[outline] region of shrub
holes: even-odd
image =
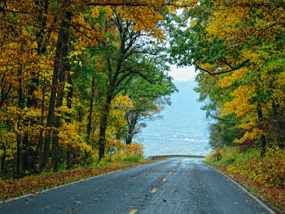
[[[215,161],[215,153],[213,152],[212,151],[209,155],[205,156],[206,161],[210,162],[211,163]]]
[[[107,160],[104,158],[102,158],[98,164],[97,163],[96,167],[105,167],[107,163]]]
[[[118,150],[113,156],[114,159],[117,160],[121,160],[131,162],[140,162],[141,159],[143,159],[143,146],[140,144],[135,142],[131,144],[123,147]]]
[[[206,161],[214,163],[220,166],[227,167],[229,172],[241,174],[246,176],[251,179],[267,186],[285,186],[285,151],[277,148],[272,148],[268,149],[266,154],[264,158],[260,158],[260,151],[257,149],[249,149],[244,152],[239,152],[238,147],[226,147],[228,148],[223,148],[221,152],[222,156],[221,160],[217,162],[215,157],[215,153],[211,153],[206,157]]]
[[[142,158],[143,160],[143,156],[129,156],[131,157],[127,157],[123,159],[125,162],[134,162],[139,163]]]

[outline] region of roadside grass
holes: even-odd
[[[208,164],[228,175],[248,189],[253,194],[278,211],[278,212],[285,213],[285,178],[284,180],[285,172],[285,156],[284,151],[269,149],[266,156],[264,158],[260,158],[260,154],[259,150],[255,149],[250,149],[243,153],[239,152],[238,147],[228,147],[221,150],[221,159],[217,161],[217,157],[215,153],[211,153],[210,155],[206,156],[204,163]]]
[[[142,160],[144,160],[144,158],[141,154],[140,156],[129,156],[123,159],[123,161],[128,162],[133,162],[138,163]]]
[[[150,163],[160,161],[163,159],[148,161],[143,159],[138,162],[118,161],[114,161],[110,162],[104,161],[104,163],[95,164],[91,166],[86,166],[75,169],[69,170],[61,170],[57,172],[49,171],[51,172],[45,171],[39,175],[33,175],[16,180],[9,179],[7,180],[0,180],[0,190],[1,194],[0,197],[0,201],[6,200],[28,194],[32,194],[36,197],[36,192],[62,185],[77,181],[83,180],[87,178],[92,177],[119,170],[123,170]]]

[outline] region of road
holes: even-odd
[[[78,183],[61,187],[39,194],[35,197],[28,197],[13,201],[0,204],[0,214],[29,214],[70,213],[93,214],[151,214],[155,213],[162,214],[168,214],[177,213],[186,214],[191,213],[196,214],[223,214],[253,214],[272,213],[267,208],[259,203],[252,197],[225,176],[202,163],[200,159],[175,158],[120,171],[94,178]]]

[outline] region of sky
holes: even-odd
[[[171,72],[170,70],[169,75],[173,77],[174,80],[180,81],[184,81],[195,80],[196,73],[195,70],[194,66],[190,66],[179,68],[178,69],[176,65],[172,65],[170,66]]]

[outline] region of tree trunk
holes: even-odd
[[[126,116],[131,118],[127,118],[128,124],[128,135],[126,139],[126,145],[130,145],[132,142],[132,141],[134,134],[138,134],[134,132],[134,130],[138,120],[139,114],[136,110],[135,112],[131,112],[129,116]]]
[[[21,172],[20,171],[20,167],[21,159],[20,161],[21,155],[21,137],[18,133],[17,136],[17,154],[16,171],[17,177],[20,177]],[[19,76],[19,82],[18,97],[19,95],[18,102],[18,107],[22,110],[24,107],[23,91],[22,88],[22,71],[21,68],[18,72]],[[21,128],[20,122],[21,120],[22,119],[20,114],[19,113],[18,124],[18,130],[22,129]]]
[[[95,88],[94,90],[95,84],[95,79],[93,76],[92,81],[92,98],[90,104],[90,109],[88,119],[87,134],[87,143],[89,143],[91,128],[92,116],[93,106],[94,100]]]
[[[24,136],[22,142],[22,170],[25,174],[26,171],[29,171],[28,156],[29,145],[28,138],[28,130],[26,130],[24,134]],[[28,124],[28,121],[25,121],[26,124]],[[27,126],[26,128],[28,128]]]
[[[73,90],[73,85],[72,78],[70,72],[69,72],[67,77],[67,81],[70,86],[68,87],[67,102],[67,106],[70,110],[72,108],[72,104]],[[70,169],[71,165],[71,151],[72,149],[70,145],[67,145],[66,154],[66,163],[67,169]],[[66,119],[67,124],[68,123],[71,123],[71,121],[69,117],[68,119]],[[70,114],[69,114],[66,116],[70,117]],[[69,68],[68,70],[70,70]]]
[[[51,90],[50,100],[48,113],[47,122],[47,127],[45,139],[44,144],[43,153],[41,158],[40,159],[42,160],[40,164],[40,171],[42,171],[46,166],[48,162],[50,151],[50,144],[52,128],[53,121],[54,117],[54,113],[56,96],[56,89],[58,82],[58,66],[55,66],[53,74],[53,78]],[[56,58],[58,57],[57,55]]]
[[[12,84],[9,84],[8,88],[5,92],[5,88],[6,84],[4,82],[5,75],[3,75],[1,82],[2,82],[1,91],[0,107],[0,109],[8,97],[10,91],[12,87]]]
[[[110,107],[112,99],[112,95],[108,94],[104,109],[102,115],[100,119],[100,125],[99,142],[99,163],[101,159],[104,158],[105,152],[105,148],[106,140],[105,142],[106,135],[106,131],[108,123],[108,115],[110,111]]]
[[[37,158],[37,154],[39,154],[39,163],[42,163],[42,156],[43,158],[42,153],[43,139],[43,135],[44,127],[43,129],[44,123],[44,115],[45,99],[45,89],[46,91],[45,84],[45,77],[44,79],[44,83],[42,91],[42,95],[41,110],[41,125],[42,127],[40,131],[40,134],[38,147],[34,158],[34,162],[35,162]]]
[[[285,140],[284,133],[284,128],[283,122],[280,117],[280,106],[273,101],[272,104],[272,110],[273,118],[274,130],[271,131],[274,132],[275,141],[276,140],[278,145],[280,149],[284,148],[285,144],[284,138]]]
[[[67,102],[67,106],[70,110],[72,108],[72,104],[73,90],[73,85],[72,78],[70,72],[69,72],[67,77],[67,81],[70,86],[68,87]],[[65,120],[68,122],[71,122],[71,120],[69,119]],[[69,68],[66,70],[70,70],[70,66]],[[66,115],[69,116],[70,116],[70,114]]]
[[[28,118],[25,122],[27,125],[27,129],[24,134],[23,143],[22,141],[23,146],[22,151],[22,169],[25,173],[25,171],[29,171],[32,169],[33,163],[33,154],[34,152],[32,147],[35,146],[30,142],[29,141],[29,129],[28,123],[29,125],[29,122],[31,127],[35,125],[36,121],[32,118]],[[37,99],[36,99],[33,94],[37,89],[37,87],[36,87],[39,83],[38,75],[34,72],[32,72],[32,81],[29,85],[28,88],[27,107],[29,109],[33,108],[32,107],[36,108],[37,104]]]
[[[3,172],[5,164],[6,154],[6,148],[4,145],[3,147],[2,151],[3,149],[3,154],[1,162],[1,171]]]
[[[49,4],[49,0],[45,0],[43,1],[35,1],[36,5],[40,6],[38,12],[38,20],[41,20],[41,28],[36,33],[37,49],[37,53],[39,56],[43,55],[46,51],[47,44],[48,43],[44,42],[45,36],[49,37],[51,33],[51,32],[47,33],[46,31],[47,19],[48,8]],[[44,77],[42,98],[41,107],[41,126],[39,139],[38,144],[33,160],[33,170],[35,167],[35,162],[37,161],[37,157],[39,159],[40,171],[42,166],[43,161],[43,157],[44,155],[42,150],[43,144],[44,120],[45,100],[45,93],[46,87],[45,83],[45,79]],[[37,77],[38,85],[39,87],[39,76]],[[49,153],[48,151],[47,154]]]
[[[69,29],[69,23],[71,19],[71,14],[70,12],[66,12],[65,17],[66,20],[62,20],[60,33],[59,34],[59,39],[58,43],[61,44],[59,48],[61,53],[59,61],[59,84],[57,97],[56,108],[60,108],[63,104],[65,81],[66,73],[69,68],[69,63],[67,58],[68,56],[68,51]],[[61,116],[59,115],[60,116],[56,116],[54,122],[54,126],[55,130],[53,131],[52,148],[52,167],[54,171],[58,171],[58,166],[59,144],[59,137],[58,135],[60,126],[60,122]],[[58,109],[58,114],[62,113]]]
[[[260,156],[261,158],[265,156],[266,150],[266,139],[264,135],[262,135],[261,138],[261,151]],[[263,118],[262,109],[260,105],[258,105],[257,109],[259,122],[261,123],[263,122]],[[261,126],[258,128],[261,128],[262,124]]]
[[[69,146],[68,145],[67,149],[66,153],[67,151],[66,156],[66,169],[70,169],[71,167],[71,147]]]
[[[130,145],[132,142],[133,135],[129,133],[129,136],[127,136],[126,143],[126,145]]]
[[[71,14],[70,12],[66,12],[65,19],[67,19],[61,21],[61,27],[58,36],[58,38],[56,50],[55,62],[53,74],[53,79],[52,83],[50,101],[47,122],[47,131],[44,144],[44,148],[43,152],[42,161],[40,169],[43,170],[43,168],[47,165],[49,157],[50,151],[50,145],[52,129],[55,118],[54,114],[56,101],[56,96],[58,87],[59,76],[63,77],[65,71],[64,70],[65,65],[63,63],[63,54],[67,54],[68,41],[69,33],[69,23],[66,21],[71,19]],[[58,144],[57,146],[56,139],[53,144],[54,151],[53,153],[53,157],[56,158],[57,153],[56,155]],[[61,100],[64,96],[59,93],[59,99],[57,102],[59,106],[60,103],[60,98]],[[58,125],[60,121],[55,121],[55,124]],[[54,160],[53,163],[56,164],[56,160]],[[64,90],[64,88],[63,88],[59,90]],[[56,137],[56,135],[52,136]]]

